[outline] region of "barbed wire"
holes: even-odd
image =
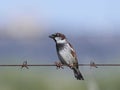
[[[58,66],[55,64],[27,64],[27,61],[24,61],[23,64],[0,64],[0,67],[15,67],[20,66],[22,70],[23,66],[24,67],[28,69],[29,69],[28,66]],[[88,66],[98,68],[98,66],[120,66],[120,64],[96,64],[95,62],[91,61],[90,64],[77,64],[80,66]],[[63,66],[65,66],[64,64]]]

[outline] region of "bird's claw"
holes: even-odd
[[[55,62],[56,68],[56,69],[60,69],[60,68],[64,69],[63,64],[60,62]]]
[[[72,69],[73,68],[73,64],[68,64],[68,66]]]

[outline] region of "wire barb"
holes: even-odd
[[[90,61],[90,67],[93,67],[98,68],[96,64],[94,63],[96,62]]]
[[[26,69],[29,69],[27,63],[27,61],[24,61],[21,67],[22,70],[25,66]]]

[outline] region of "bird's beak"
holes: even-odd
[[[54,34],[53,34],[48,37],[53,39],[55,36]]]

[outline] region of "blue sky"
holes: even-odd
[[[68,0],[36,0],[4,0],[0,1],[0,35],[1,45],[0,43],[1,52],[0,52],[2,57],[6,58],[6,55],[20,57],[26,56],[29,57],[33,55],[35,57],[39,57],[43,56],[46,58],[44,55],[49,48],[51,52],[54,47],[52,44],[53,48],[50,48],[49,44],[51,44],[49,42],[53,43],[48,37],[51,33],[58,32],[58,31],[63,33],[67,36],[69,40],[73,41],[74,46],[79,48],[79,46],[83,49],[80,53],[83,53],[83,57],[89,56],[91,53],[97,57],[97,55],[104,58],[104,56],[108,57],[111,56],[118,55],[119,57],[119,52],[115,52],[120,50],[119,49],[119,38],[116,34],[120,35],[120,5],[120,1],[118,0]],[[36,25],[38,28],[38,26],[42,28],[42,24],[41,23],[47,24],[51,27],[55,27],[55,30],[50,28],[51,31],[44,30],[40,29],[36,29]],[[1,27],[5,25],[8,26],[7,30],[2,30]],[[90,34],[94,35],[93,36],[93,37],[89,37]],[[44,36],[45,38],[44,39],[39,36]],[[100,34],[100,37],[97,37],[98,34]],[[46,50],[42,50],[46,47],[47,47]],[[78,40],[74,38],[79,37]],[[75,49],[78,51],[79,52],[79,49]],[[47,58],[54,56],[52,55]],[[79,38],[80,38],[80,41],[78,41]],[[105,37],[101,36],[104,35]],[[85,33],[86,36],[84,36]],[[52,53],[50,52],[50,53],[48,55]],[[9,24],[11,25],[6,25]],[[94,37],[96,34],[95,38]],[[56,53],[55,51],[54,54]],[[83,38],[82,37],[83,34]]]
[[[14,0],[3,0],[1,1],[0,2],[0,16],[1,22],[0,20],[1,25],[11,21],[17,16],[29,16],[36,20],[38,22],[42,19],[54,26],[61,25],[69,25],[75,27],[84,27],[88,29],[88,28],[100,30],[104,29],[107,30],[112,31],[117,28],[119,28],[120,20],[120,1],[118,0],[18,0],[20,1]]]

